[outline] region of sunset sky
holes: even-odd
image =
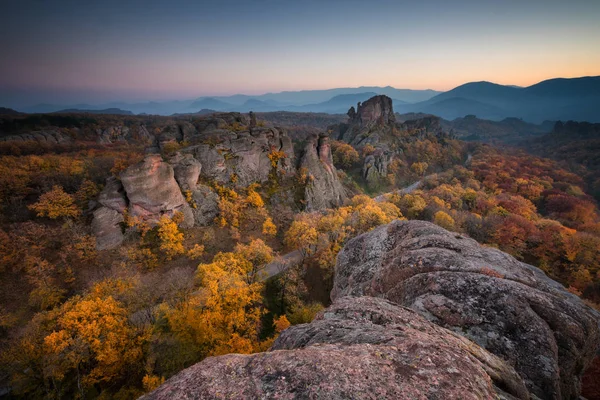
[[[503,84],[529,85],[548,78],[600,75],[600,0],[456,1],[443,0],[403,1],[324,1],[246,0],[194,1],[116,0],[94,1],[68,0],[4,0],[0,17],[0,107],[47,102],[59,103],[182,99],[202,96],[240,93],[255,94],[273,91],[378,85],[402,88],[447,90],[466,82],[485,80]]]

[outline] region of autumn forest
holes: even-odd
[[[504,252],[538,268],[595,309],[600,307],[600,225],[598,165],[586,161],[598,154],[588,146],[564,142],[564,131],[584,130],[576,123],[559,124],[547,139],[533,139],[510,145],[463,141],[439,125],[435,116],[395,123],[393,114],[378,117],[365,128],[366,111],[361,123],[351,111],[347,117],[331,119],[302,114],[261,113],[257,115],[231,113],[172,117],[75,114],[3,115],[0,120],[0,358],[0,388],[10,388],[10,398],[133,399],[151,391],[178,372],[212,355],[265,352],[283,329],[311,321],[318,312],[329,305],[337,254],[351,238],[395,220],[425,220]],[[141,166],[149,164],[147,175],[164,168],[168,176],[140,181]],[[156,208],[143,186],[162,193],[165,200]],[[229,140],[255,140],[250,147]],[[116,219],[105,226],[102,212]],[[212,170],[212,165],[224,165],[223,170]],[[166,195],[167,183],[176,189]],[[256,177],[248,173],[258,164]],[[202,165],[192,173],[197,158]]]

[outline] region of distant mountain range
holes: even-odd
[[[57,111],[54,113],[78,113],[101,114],[124,115],[135,115],[130,111],[124,110],[117,108],[109,108],[105,109],[98,109],[100,110],[92,109],[66,109]]]
[[[377,94],[385,94],[392,98],[396,104],[407,104],[425,101],[442,92],[431,90],[421,90],[399,89],[389,87],[372,87],[342,88],[322,90],[292,91],[259,95],[253,96],[240,94],[231,96],[208,96],[190,100],[133,103],[115,102],[96,105],[87,104],[65,105],[39,104],[17,110],[29,113],[46,113],[70,110],[84,110],[88,112],[95,110],[117,109],[130,111],[135,114],[151,114],[166,115],[190,113],[196,113],[201,110],[229,111],[246,112],[252,111],[259,112],[282,111],[340,113],[346,113],[350,107]]]
[[[3,107],[0,107],[0,115],[17,115],[22,114],[12,109]]]
[[[507,118],[498,121],[494,121],[478,118],[473,115],[471,115],[449,121],[442,118],[441,122],[442,126],[448,130],[453,132],[458,138],[469,141],[479,141],[491,143],[499,142],[507,144],[517,144],[526,139],[540,136],[546,134],[552,130],[555,124],[554,122],[548,121],[540,125],[532,124],[516,118]],[[399,119],[408,119],[402,115]]]
[[[450,120],[471,114],[483,119],[500,120],[510,117],[519,118],[532,123],[540,123],[546,120],[572,120],[579,121],[600,122],[600,76],[568,79],[550,79],[528,87],[505,86],[487,82],[475,82],[466,84],[433,97],[425,101],[412,104],[395,106],[395,110],[401,113],[419,112],[433,114]]]
[[[202,97],[196,99],[159,102],[129,103],[117,102],[99,105],[80,104],[68,106],[42,104],[17,110],[30,113],[74,112],[154,114],[162,115],[183,114],[196,114],[202,110],[249,112],[262,112],[283,111],[340,114],[346,113],[350,107],[377,94],[384,94],[392,98],[395,111],[402,113],[422,113],[436,115],[448,120],[474,115],[480,118],[498,121],[508,118],[518,118],[527,122],[539,124],[547,120],[567,120],[600,122],[600,76],[566,79],[562,78],[547,80],[528,87],[501,85],[489,82],[471,82],[447,91],[397,89],[392,87],[365,87],[322,90],[292,91],[251,96],[245,95]]]

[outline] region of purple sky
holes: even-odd
[[[208,95],[243,93],[256,94],[273,91],[376,85],[401,88],[446,90],[469,81],[487,80],[503,84],[529,85],[548,78],[600,75],[600,0],[456,1],[439,0],[427,1],[287,1],[283,0],[197,1],[158,1],[4,0],[0,17],[0,106],[20,106],[42,102],[61,103],[182,99]]]

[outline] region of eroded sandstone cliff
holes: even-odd
[[[114,248],[120,245],[124,238],[121,227],[126,211],[131,216],[140,218],[154,225],[163,214],[171,216],[178,212],[183,212],[185,227],[208,225],[213,222],[219,211],[217,194],[207,185],[200,182],[213,182],[222,185],[244,188],[253,183],[266,183],[275,176],[279,179],[291,179],[299,167],[303,169],[309,178],[305,190],[306,210],[318,210],[342,205],[346,198],[346,194],[333,165],[331,151],[326,135],[316,136],[309,141],[299,162],[295,163],[293,143],[283,128],[259,127],[250,123],[248,118],[238,113],[223,113],[196,122],[200,131],[192,124],[184,121],[168,126],[157,136],[143,161],[129,167],[116,178],[109,178],[98,199],[99,207],[95,210],[92,228],[97,240],[97,247],[102,250]],[[157,153],[169,143],[179,146],[179,151],[167,160]],[[128,130],[112,130],[106,134],[108,141],[115,140],[115,132],[124,133]]]
[[[319,210],[341,206],[347,198],[346,192],[338,178],[336,169],[333,163],[329,138],[325,135],[313,135],[308,140],[298,168],[305,169],[307,176],[307,181],[305,189],[305,193],[306,209],[310,211]]]

